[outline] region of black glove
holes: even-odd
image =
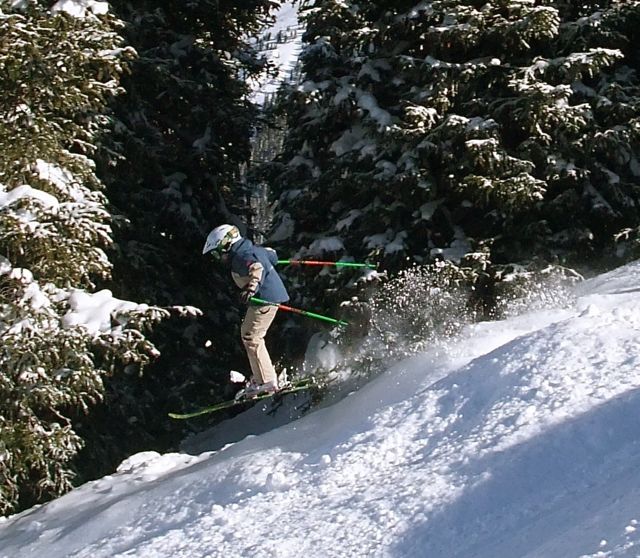
[[[255,290],[252,289],[248,287],[245,287],[240,293],[239,298],[240,302],[245,305],[249,305],[251,297],[255,296]]]

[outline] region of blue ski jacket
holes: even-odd
[[[277,263],[277,253],[273,250],[268,250],[260,246],[256,246],[249,240],[244,238],[232,245],[229,252],[230,256],[232,276],[237,285],[243,288],[252,279],[257,278],[258,282],[256,296],[267,301],[277,303],[283,303],[289,301],[289,296],[282,280],[274,267]]]

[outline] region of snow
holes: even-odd
[[[481,149],[486,148],[493,149],[498,146],[498,141],[493,138],[481,139],[469,140],[464,143],[468,148]]]
[[[291,81],[291,76],[295,73],[302,46],[302,28],[298,21],[298,13],[296,5],[291,1],[281,2],[280,7],[274,15],[275,19],[273,24],[263,31],[258,44],[262,44],[261,51],[266,60],[275,65],[275,76],[262,76],[251,84],[252,92],[250,96],[250,100],[260,106],[267,104],[272,100],[281,85],[286,81]]]
[[[57,198],[45,192],[27,185],[22,185],[7,191],[4,186],[0,183],[0,209],[8,206],[23,198],[28,198],[39,201],[44,207],[51,208],[56,208],[59,204]]]
[[[318,256],[328,252],[338,252],[345,249],[342,239],[336,236],[330,236],[328,237],[318,238],[312,242],[308,249],[308,254]]]
[[[42,290],[39,284],[35,282],[31,282],[24,291],[23,301],[28,301],[32,309],[37,311],[42,308],[47,308],[51,306],[51,302],[49,298]]]
[[[60,0],[55,3],[51,9],[53,13],[63,11],[75,17],[80,18],[88,17],[92,14],[99,15],[107,14],[109,10],[109,6],[108,2],[103,2],[92,0]]]
[[[369,76],[373,81],[380,82],[381,80],[380,74],[371,62],[366,62],[359,71],[357,76],[358,80],[365,76]]]
[[[349,82],[349,76],[340,79],[340,86],[335,94],[332,103],[337,106],[346,100],[353,96],[356,100],[358,106],[367,111],[370,117],[377,123],[377,126],[381,131],[391,125],[393,120],[391,114],[387,111],[379,107],[378,103],[374,95],[359,88]]]
[[[55,165],[48,163],[41,159],[36,159],[36,169],[41,179],[46,180],[50,182],[62,190],[66,189],[73,180],[73,175],[69,172]]]
[[[212,138],[212,130],[210,124],[207,124],[206,128],[202,136],[194,141],[192,145],[198,153],[204,153],[207,147],[210,143]]]
[[[348,212],[347,216],[340,220],[336,223],[335,228],[338,232],[343,232],[341,231],[347,230],[353,225],[354,221],[363,215],[362,211],[357,209],[353,209]]]
[[[10,5],[12,9],[21,10],[26,9],[28,5],[28,0],[12,0]]]
[[[343,133],[339,138],[330,145],[330,150],[334,152],[338,157],[348,152],[358,150],[363,157],[369,155],[373,156],[376,152],[376,143],[367,137],[364,128],[360,125],[354,125]]]
[[[415,19],[422,16],[425,11],[427,16],[432,14],[433,10],[430,2],[425,0],[420,2],[411,10],[408,13],[398,17],[398,19]]]
[[[288,212],[282,212],[281,215],[279,224],[271,235],[268,240],[270,242],[278,242],[289,238],[293,235],[295,228],[295,223],[293,219]]]
[[[640,476],[640,261],[577,285],[573,301],[561,308],[538,309],[510,319],[469,325],[457,340],[391,364],[387,371],[337,403],[327,404],[300,419],[257,435],[235,439],[201,454],[143,452],[128,459],[113,474],[80,487],[61,498],[0,522],[0,557],[191,557],[195,556],[310,557],[366,556],[474,558],[519,557],[628,557],[640,554]],[[263,422],[270,420],[255,407],[246,413]],[[224,423],[217,428],[218,440],[232,429]],[[324,359],[339,361],[327,352]]]
[[[333,99],[333,104],[337,106],[350,97],[350,95],[356,91],[356,89],[354,85],[347,83],[342,83],[340,87],[337,91]],[[345,78],[341,78],[340,81],[344,82]]]
[[[91,203],[96,194],[87,189],[70,171],[59,166],[45,161],[41,159],[36,159],[36,169],[40,179],[47,181],[56,187],[61,193],[77,203]],[[96,165],[88,159],[84,158],[90,166]],[[75,154],[73,156],[77,158],[82,156]]]
[[[0,255],[0,276],[3,275],[10,273],[13,268],[12,267],[10,261],[6,258],[4,256]]]
[[[391,124],[392,120],[390,113],[379,107],[376,98],[370,93],[366,93],[358,90],[357,94],[358,100],[357,102],[358,106],[368,111],[371,118],[372,118],[377,122],[379,130],[387,127]]]
[[[341,362],[342,355],[339,347],[328,338],[326,334],[323,332],[314,334],[309,341],[305,355],[304,367],[305,373],[313,374],[320,370],[332,370]]]
[[[387,232],[364,237],[363,242],[364,245],[368,250],[384,248],[384,254],[392,254],[397,252],[401,252],[405,250],[405,241],[409,234],[405,231],[394,232],[392,229],[387,229]]]
[[[640,383],[640,288],[638,263],[579,285],[573,306],[534,312],[504,321],[469,326],[459,340],[390,365],[386,372],[346,398],[322,407],[291,424],[269,417],[258,406],[184,447],[183,453],[140,452],[124,461],[113,474],[89,483],[54,502],[0,521],[0,557],[19,556],[300,556],[435,556],[484,558],[506,556],[639,556],[640,550],[638,495]],[[73,292],[65,326],[81,325],[93,332],[112,331],[112,315],[147,308],[114,298],[109,290],[92,294]],[[262,105],[295,66],[300,47],[298,37],[268,50],[279,76],[255,89],[253,98]],[[393,121],[372,94],[344,83],[334,99],[337,104],[351,95],[381,129]],[[318,335],[308,348],[307,370],[336,367],[342,359],[335,346]],[[56,197],[25,185],[6,192],[0,184],[0,209],[28,197],[48,208],[58,208]],[[375,154],[377,145],[366,140],[363,127],[354,127],[330,146],[337,156],[355,150]],[[52,8],[80,17],[108,11],[107,2],[61,0]],[[72,182],[68,170],[37,160],[38,174],[64,192]],[[407,232],[389,232],[364,239],[368,247],[383,247],[386,253],[402,250]],[[293,2],[285,2],[272,33],[298,26]],[[440,253],[457,260],[470,250],[461,229],[452,244]],[[338,236],[317,240],[309,249],[318,253],[343,249]],[[24,293],[35,309],[49,302],[35,282]],[[465,119],[467,131],[492,131],[495,120]],[[287,213],[273,239],[291,237],[295,225]],[[431,11],[431,2],[422,1],[402,17],[417,18]],[[349,228],[361,213],[355,209],[335,225],[337,233]],[[379,82],[381,67],[366,63],[359,73]],[[0,255],[0,274],[24,275]],[[212,137],[208,126],[193,147],[204,151]],[[417,208],[423,219],[431,219],[438,201]],[[492,138],[468,141],[470,147],[492,146]],[[304,82],[305,91],[326,88],[327,83]],[[530,79],[544,70],[546,60],[531,68]],[[381,174],[395,171],[389,162],[380,161]],[[573,173],[574,164],[559,161],[557,167]],[[425,63],[438,67],[447,64],[428,56]],[[634,158],[629,164],[635,175],[640,166]],[[299,157],[289,164],[311,164]],[[199,455],[185,453],[200,446]],[[611,172],[609,182],[620,181]],[[180,42],[171,46],[179,54]]]
[[[380,233],[373,235],[367,236],[363,238],[363,243],[366,249],[370,250],[380,248],[386,245],[390,240],[390,236],[394,232],[388,229],[385,233]]]
[[[231,369],[230,374],[230,378],[229,378],[232,383],[244,383],[248,380],[247,379],[243,374],[237,371]]]
[[[432,256],[440,255],[442,259],[452,261],[458,263],[468,254],[472,252],[472,248],[463,230],[458,227],[456,227],[454,231],[454,239],[447,248],[433,248],[430,252]]]
[[[602,20],[603,12],[601,11],[595,11],[594,13],[588,16],[579,18],[576,22],[578,26],[582,27],[587,26],[592,26],[596,27],[600,26]]]
[[[110,290],[104,289],[95,293],[90,293],[80,290],[73,290],[69,296],[68,302],[70,309],[64,316],[62,322],[66,328],[81,326],[91,333],[96,335],[105,332],[114,332],[114,327],[111,322],[116,316],[138,311],[143,312],[150,308],[144,304],[140,304],[115,298]]]
[[[405,231],[398,231],[395,235],[392,241],[388,243],[385,247],[385,254],[390,254],[398,252],[403,252],[406,247],[404,242],[408,236],[408,233]]]
[[[441,204],[443,200],[441,199],[428,202],[422,205],[418,210],[420,216],[422,220],[428,221],[432,218],[434,214],[437,209]]]

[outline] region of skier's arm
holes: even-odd
[[[239,299],[244,304],[249,304],[252,297],[255,295],[259,288],[263,274],[263,265],[259,262],[254,262],[248,266],[248,275],[244,277],[237,277],[236,282],[242,289]]]
[[[260,262],[254,262],[249,266],[248,273],[248,282],[245,288],[250,291],[252,295],[256,293],[261,283],[263,275],[264,268]]]
[[[243,290],[249,290],[256,292],[261,284],[263,276],[263,265],[256,259],[252,259],[247,261],[236,261],[232,262],[232,277],[237,286]]]

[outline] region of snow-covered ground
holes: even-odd
[[[201,455],[144,453],[131,457],[112,475],[80,487],[60,499],[0,522],[0,557],[106,557],[330,557],[369,556],[470,558],[525,557],[628,557],[640,555],[640,299],[640,262],[578,285],[574,307],[541,311],[498,322],[469,326],[458,345],[426,352],[401,362],[347,398],[276,429]]]
[[[298,18],[298,12],[299,2],[294,5],[294,1],[283,1],[280,7],[274,15],[275,22],[264,31],[258,39],[260,49],[263,55],[275,67],[275,75],[265,76],[251,84],[252,93],[251,101],[261,106],[269,103],[274,97],[280,86],[285,82],[291,82],[295,81],[294,75],[302,46],[302,37],[303,31]]]

